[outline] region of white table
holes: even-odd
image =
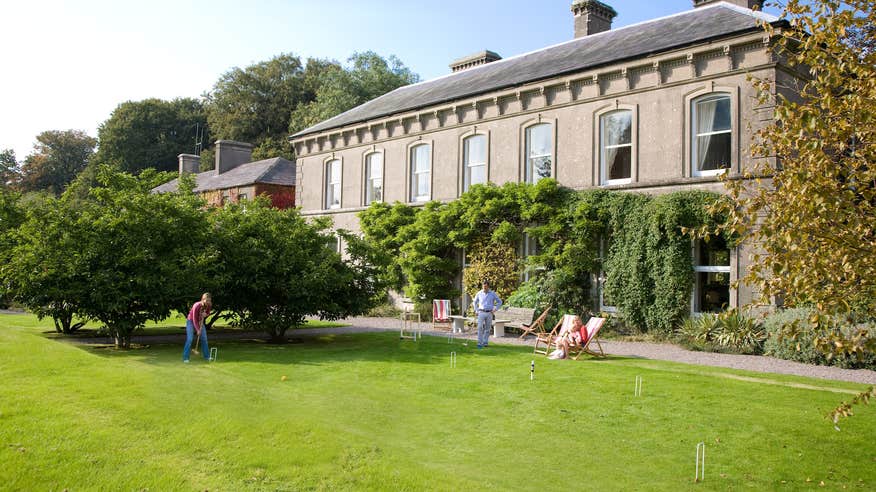
[[[465,331],[465,322],[467,321],[471,322],[475,320],[475,318],[458,315],[452,315],[448,317],[451,319],[453,333],[461,333]]]
[[[465,331],[465,322],[476,322],[476,318],[457,315],[448,316],[450,317],[452,324],[452,333],[461,333]],[[493,337],[505,337],[505,324],[512,320],[506,319],[495,319],[493,322]]]

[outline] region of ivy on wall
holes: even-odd
[[[693,274],[691,239],[684,231],[722,220],[707,213],[707,206],[722,198],[718,194],[696,191],[683,191],[656,196],[600,190],[575,191],[559,186],[554,180],[545,179],[536,184],[477,185],[458,199],[448,203],[431,202],[418,209],[402,204],[374,204],[359,215],[366,240],[385,253],[374,253],[372,259],[427,313],[433,298],[457,298],[460,293],[453,285],[460,274],[462,250],[468,251],[471,268],[463,277],[464,290],[475,292],[484,276],[492,280],[501,296],[519,290],[520,294],[511,298],[555,307],[558,311],[585,315],[598,309],[594,278],[603,270],[606,276],[605,294],[614,301],[626,323],[644,330],[669,330],[689,314]],[[517,252],[525,233],[538,243],[538,251],[523,263]],[[531,280],[520,286],[522,267],[529,270]]]
[[[693,280],[693,269],[691,239],[685,230],[719,221],[720,217],[712,217],[706,212],[707,206],[722,198],[717,194],[698,191],[684,191],[655,196],[622,193],[612,194],[606,204],[609,218],[606,237],[609,246],[604,268],[607,277],[605,285],[606,294],[615,302],[626,323],[644,330],[669,330],[689,315]]]

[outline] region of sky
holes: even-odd
[[[28,0],[4,4],[0,32],[0,150],[12,148],[20,162],[32,151],[36,136],[43,131],[77,129],[96,137],[98,127],[121,102],[153,98],[201,97],[228,70],[261,62],[283,53],[344,61],[354,52],[373,51],[384,57],[395,55],[424,81],[450,73],[449,62],[487,48],[506,58],[570,40],[574,36],[570,0],[251,0],[246,2],[226,0],[199,1],[171,0],[126,1],[110,0]],[[693,0],[602,0],[619,12],[611,27],[616,28],[692,9]]]

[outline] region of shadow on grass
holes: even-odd
[[[218,349],[216,364],[231,363],[252,363],[286,365],[317,365],[349,361],[393,362],[403,364],[446,364],[450,352],[485,358],[505,357],[511,354],[519,354],[524,357],[532,356],[530,347],[514,345],[490,345],[488,349],[478,350],[474,341],[456,339],[449,344],[446,337],[426,336],[417,341],[399,339],[396,331],[347,334],[330,334],[301,337],[291,337],[289,343],[281,344],[268,343],[265,339],[243,339],[211,341],[210,346]],[[108,359],[124,359],[157,365],[181,364],[182,342],[178,344],[140,344],[129,350],[120,350],[108,345],[95,345],[75,344],[77,348]],[[201,364],[204,358],[193,353],[191,357],[193,365]]]

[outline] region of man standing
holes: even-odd
[[[477,315],[478,337],[477,348],[481,349],[487,346],[493,319],[493,314],[503,303],[496,293],[490,290],[489,281],[483,280],[483,289],[477,293],[474,299],[474,308]]]

